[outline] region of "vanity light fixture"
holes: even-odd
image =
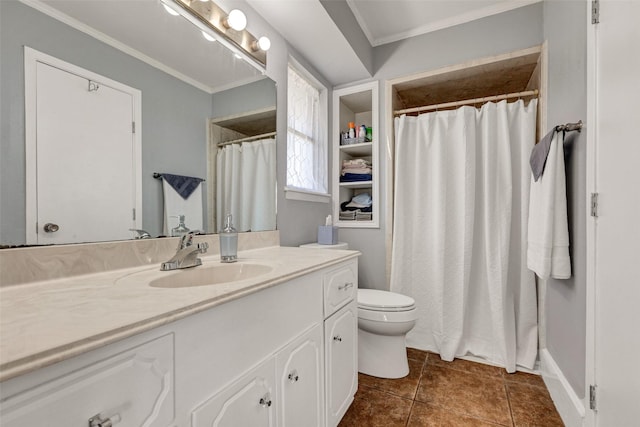
[[[231,28],[237,31],[241,31],[245,29],[247,24],[247,19],[245,15],[241,10],[237,9],[231,10],[226,18],[223,18],[222,22],[223,26],[227,28]]]
[[[271,45],[270,39],[265,36],[261,36],[258,40],[253,42],[251,46],[251,47],[254,52],[259,50],[265,52],[269,50]]]
[[[210,37],[216,40],[263,73],[266,69],[266,51],[270,46],[270,42],[267,37],[259,39],[245,29],[247,24],[246,14],[236,8],[228,14],[212,0],[205,1],[199,0],[160,0],[167,10],[177,12],[193,24],[203,32],[203,35],[208,41]]]

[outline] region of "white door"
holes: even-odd
[[[322,338],[322,325],[318,325],[294,341],[278,353],[276,359],[276,369],[278,380],[278,400],[279,410],[278,427],[320,427],[324,425],[323,410],[324,406],[323,393],[324,371],[322,367],[323,359]]]
[[[137,182],[140,169],[134,129],[136,101],[131,93],[112,86],[107,79],[96,79],[95,75],[88,76],[79,69],[61,62],[55,65],[35,60],[35,81],[27,84],[35,84],[33,118],[35,148],[28,157],[27,162],[35,162],[35,167],[28,168],[36,174],[28,182],[35,182],[36,202],[27,208],[27,216],[36,222],[28,225],[28,243],[46,244],[59,243],[73,243],[127,239],[131,237],[130,228],[139,228],[135,219],[137,204]],[[36,234],[29,240],[29,232],[37,230]]]
[[[595,236],[592,255],[595,259],[593,273],[595,288],[594,301],[595,338],[594,336],[596,400],[595,424],[599,426],[637,426],[640,422],[640,366],[637,361],[640,350],[640,275],[637,270],[640,262],[640,138],[637,127],[640,120],[640,15],[640,1],[601,1],[600,22],[592,29],[595,43],[595,99],[592,103],[596,121],[589,131],[594,133],[594,173],[590,178],[599,196],[599,213],[590,226]]]

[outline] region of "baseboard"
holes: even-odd
[[[553,401],[563,421],[567,427],[580,427],[584,426],[585,408],[584,403],[577,395],[567,380],[551,355],[546,348],[540,351],[540,366],[543,379],[549,391]]]

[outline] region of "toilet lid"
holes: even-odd
[[[385,291],[369,289],[358,289],[358,307],[366,309],[380,311],[405,311],[414,308],[415,304],[415,300],[412,298],[401,294]]]

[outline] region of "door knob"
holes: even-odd
[[[57,224],[51,223],[46,223],[43,228],[45,232],[49,233],[53,233],[58,231],[59,230],[59,226]]]

